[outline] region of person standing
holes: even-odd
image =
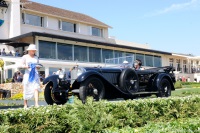
[[[39,107],[38,101],[39,99],[39,92],[41,92],[40,85],[40,80],[37,69],[38,70],[39,68],[36,67],[36,64],[39,63],[39,60],[37,56],[35,56],[35,54],[36,50],[37,50],[35,45],[34,44],[30,44],[27,50],[28,52],[28,54],[24,55],[22,58],[22,65],[21,67],[25,69],[25,73],[23,77],[23,92],[24,104],[24,108],[27,108],[28,106],[28,100],[32,98],[34,95],[35,101],[35,107]]]
[[[64,73],[62,69],[63,68],[59,68],[57,72],[56,71],[56,75],[63,75]]]
[[[2,56],[6,56],[5,48],[3,48],[3,50],[1,54]]]
[[[15,57],[19,57],[20,56],[19,51],[20,50],[16,50],[15,55]]]

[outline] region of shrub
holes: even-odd
[[[182,82],[182,85],[186,88],[200,88],[200,83],[194,82]]]
[[[148,99],[130,100],[126,101],[110,102],[105,101],[95,102],[89,98],[86,104],[83,105],[80,100],[75,99],[75,103],[73,104],[58,105],[48,106],[37,108],[30,108],[27,110],[22,109],[14,110],[0,111],[0,130],[7,132],[54,132],[58,133],[69,132],[73,133],[76,132],[80,133],[87,132],[115,132],[116,130],[120,132],[136,132],[143,128],[151,129],[151,127],[145,127],[145,125],[151,125],[152,122],[159,123],[172,123],[172,127],[174,121],[178,121],[190,118],[192,119],[195,118],[199,119],[200,111],[200,95],[195,95],[197,96],[178,97],[162,98]],[[191,127],[192,130],[196,130],[198,123],[196,123],[193,128]],[[160,128],[153,125],[152,123],[152,128],[158,129]],[[188,123],[184,123],[183,127],[187,125]],[[181,121],[179,125],[181,126]]]
[[[163,122],[159,123],[155,122],[151,122],[144,126],[145,127],[139,128],[136,130],[139,132],[155,132],[153,131],[160,132],[171,132],[173,131],[175,133],[175,132],[182,133],[196,132],[200,132],[200,118],[198,117],[196,118],[186,118],[173,121],[167,122]]]
[[[182,85],[188,85],[199,84],[200,86],[200,83],[196,82],[182,82]]]
[[[176,90],[177,89],[182,88],[182,82],[181,81],[177,81],[174,86]]]
[[[19,94],[16,94],[9,99],[16,100],[22,100],[23,98],[23,94],[21,93],[17,93]]]

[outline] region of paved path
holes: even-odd
[[[22,106],[17,106],[19,105],[14,106],[10,106],[4,107],[6,106],[0,106],[0,109],[17,108],[23,108],[23,104],[24,101],[22,100],[0,100],[0,103],[11,104],[13,103],[16,104],[22,105]],[[34,106],[34,100],[30,100],[29,99],[28,104],[29,107]],[[39,101],[39,105],[44,106],[46,106],[48,104],[44,101]]]
[[[21,104],[22,104],[22,106],[24,101],[22,100],[0,100],[1,103],[5,103],[6,104],[10,103]],[[29,100],[28,103],[29,106],[34,105],[34,100]],[[39,101],[39,105],[45,105],[43,106],[47,105],[45,101]]]

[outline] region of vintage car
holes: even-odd
[[[167,97],[171,95],[171,91],[174,90],[175,77],[173,71],[174,71],[173,67],[167,66],[165,67],[154,68],[143,70],[134,70],[134,68],[112,68],[104,67],[106,68],[79,67],[75,67],[71,72],[71,79],[67,78],[66,74],[62,75],[53,75],[46,78],[43,82],[43,84],[46,84],[44,95],[47,104],[63,104],[67,102],[69,96],[73,95],[77,95],[82,102],[85,103],[88,96],[91,96],[97,101],[101,99],[111,99],[120,98],[129,99],[133,99],[139,96],[149,96],[154,94],[158,97]]]

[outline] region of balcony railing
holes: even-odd
[[[0,56],[4,56],[5,58],[5,56],[14,57],[21,57],[25,54],[16,53],[8,52],[0,52]]]

